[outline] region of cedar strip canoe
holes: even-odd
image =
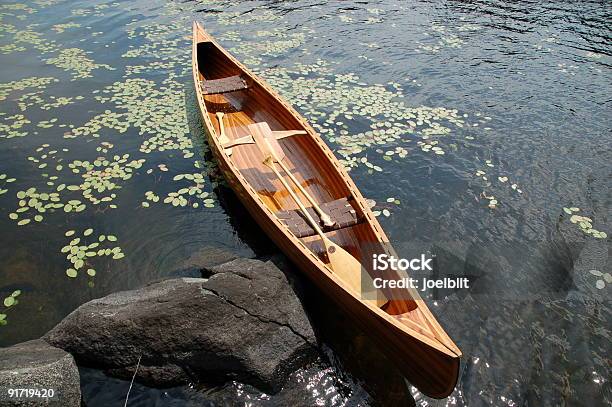
[[[445,332],[416,291],[407,289],[400,296],[392,292],[385,292],[387,303],[379,308],[374,301],[366,301],[332,270],[320,238],[298,212],[298,205],[271,169],[263,163],[265,157],[251,135],[257,129],[263,129],[277,139],[285,165],[302,187],[337,223],[331,230],[324,231],[326,236],[357,259],[373,279],[380,272],[372,270],[371,260],[374,253],[394,254],[388,239],[360,192],[332,152],[303,117],[261,79],[247,69],[216,42],[198,23],[193,23],[192,68],[197,97],[209,144],[228,183],[252,216],[266,233],[278,246],[311,280],[364,330],[414,386],[429,397],[446,398],[453,390],[458,377],[461,352]],[[317,215],[297,186],[289,183],[315,220]],[[224,133],[222,137],[218,113],[223,112]]]

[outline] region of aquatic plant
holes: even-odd
[[[218,23],[222,25],[242,25],[251,24],[255,22],[273,22],[283,18],[280,14],[270,10],[255,8],[248,14],[237,12],[225,12],[219,16]]]
[[[18,297],[21,295],[21,290],[15,290],[8,296],[4,298],[3,303],[4,308],[0,314],[0,326],[4,326],[8,324],[7,315],[7,311],[12,307],[13,307],[19,303]]]
[[[38,169],[45,171],[41,173],[42,177],[48,179],[47,184],[48,186],[53,187],[58,179],[60,177],[56,174],[63,169],[62,160],[64,159],[58,156],[59,151],[51,148],[49,144],[45,143],[36,149],[36,153],[40,153],[36,156],[32,155],[27,159],[37,166]],[[48,171],[56,170],[54,175],[50,175]],[[62,152],[68,152],[69,150],[63,147]]]
[[[108,151],[114,147],[114,144],[109,142],[104,141],[100,143],[100,144],[96,149],[97,152],[106,153],[104,154],[108,153]]]
[[[337,152],[342,156],[344,166],[351,168],[363,164],[375,170],[374,165],[370,167],[368,158],[363,154],[372,147],[377,147],[385,156],[387,151],[396,151],[397,147],[402,147],[402,156],[406,157],[408,149],[403,144],[410,141],[416,136],[421,138],[419,145],[422,151],[444,155],[444,149],[440,144],[442,137],[449,135],[451,131],[450,124],[461,128],[465,122],[456,109],[423,106],[415,107],[408,106],[401,99],[403,95],[399,84],[393,83],[389,85],[391,89],[379,84],[369,85],[360,81],[356,74],[329,74],[324,70],[317,77],[309,78],[297,75],[304,73],[308,74],[319,71],[317,63],[307,69],[301,70],[296,74],[285,68],[275,68],[262,71],[263,75],[286,97],[297,106],[305,110],[306,115],[312,118],[314,127],[331,142],[338,144]],[[350,134],[348,123],[357,119],[361,122],[370,121],[370,130]]]
[[[127,31],[128,37],[133,40],[141,38],[147,41],[139,46],[129,46],[130,50],[124,53],[121,57],[128,58],[134,58],[138,57],[149,58],[159,62],[166,62],[171,61],[176,62],[181,61],[187,64],[189,55],[183,51],[190,43],[184,38],[175,36],[177,32],[181,32],[184,28],[184,23],[178,19],[172,23],[166,24],[147,25],[136,27],[128,27]]]
[[[35,213],[33,217],[34,221],[41,222],[46,211],[53,212],[58,209],[62,209],[67,213],[73,211],[80,212],[85,209],[85,205],[80,200],[70,200],[65,203],[61,202],[60,192],[43,192],[34,187],[31,187],[26,190],[22,190],[17,192],[16,196],[19,200],[17,209],[13,212],[9,214],[9,218],[16,221],[18,226],[23,226],[29,224],[33,218],[23,218],[31,213],[30,209]]]
[[[93,266],[96,258],[104,256],[109,257],[114,260],[120,260],[125,256],[120,246],[114,244],[118,241],[117,236],[101,234],[96,237],[93,236],[94,228],[87,228],[82,233],[82,237],[73,237],[68,244],[61,249],[61,253],[66,254],[66,259],[70,262],[72,266],[66,269],[66,275],[71,278],[78,277],[78,271],[86,268],[86,272],[88,276],[93,277],[96,275],[96,270]],[[76,230],[69,230],[64,234],[68,239],[76,234]]]
[[[491,159],[486,159],[482,167],[476,170],[474,176],[480,179],[484,182],[484,188],[491,188],[494,182],[498,182],[501,184],[509,184],[511,189],[519,194],[523,192],[518,186],[518,184],[510,181],[508,176],[504,175],[500,175],[496,178],[489,175],[486,171],[490,171],[489,168],[496,168]],[[485,199],[489,208],[494,209],[499,205],[498,199],[493,195],[487,195],[487,190],[481,192],[480,196]]]
[[[32,47],[41,53],[45,54],[57,52],[61,50],[61,46],[55,41],[45,37],[42,33],[32,30],[33,26],[27,26],[31,28],[16,31],[13,37],[14,43],[22,45],[26,44]]]
[[[603,239],[607,238],[607,233],[593,228],[592,221],[591,217],[583,216],[577,214],[580,210],[580,208],[574,207],[563,207],[563,211],[568,215],[570,215],[570,222],[577,225],[584,234],[589,235],[595,238]]]
[[[425,34],[425,35],[434,39],[435,43],[424,43],[420,41],[415,41],[418,45],[416,51],[423,51],[431,53],[437,53],[444,48],[461,48],[465,41],[453,32],[447,27],[441,24],[433,23],[431,26],[431,32]],[[472,28],[476,28],[469,25],[463,25],[458,28],[459,31],[472,31]]]
[[[87,57],[87,52],[78,48],[70,48],[59,51],[58,57],[49,58],[45,60],[46,63],[53,65],[66,71],[72,72],[72,80],[92,77],[91,71],[102,68],[110,70],[116,69],[106,64],[97,64],[91,59]]]
[[[68,189],[78,190],[82,191],[83,197],[95,205],[105,202],[111,202],[116,196],[115,192],[105,195],[101,195],[105,192],[110,192],[121,187],[119,182],[129,180],[133,175],[134,170],[140,168],[145,161],[144,159],[134,160],[129,161],[130,154],[125,154],[122,156],[114,155],[111,160],[104,157],[99,157],[92,161],[94,162],[77,160],[67,164],[74,174],[82,174],[83,182],[79,185],[74,185],[68,186]]]
[[[189,204],[196,209],[200,204],[197,202],[191,202],[191,197],[200,199],[203,205],[208,208],[214,207],[214,199],[209,197],[209,193],[203,190],[204,186],[204,174],[197,172],[191,173],[179,174],[173,177],[173,181],[179,181],[186,180],[191,182],[191,185],[182,188],[174,192],[170,192],[162,203],[171,204],[174,206],[185,206]]]
[[[348,23],[350,23],[354,21],[353,18],[345,13],[340,13],[338,16],[341,22]]]
[[[68,139],[80,136],[88,136],[90,135],[95,138],[100,137],[99,131],[103,128],[107,128],[115,130],[120,133],[125,133],[130,126],[130,122],[127,120],[128,116],[127,114],[114,112],[106,109],[103,113],[97,115],[92,118],[82,126],[78,127],[74,127],[69,131],[65,133],[63,137]]]
[[[256,52],[255,53],[262,56],[282,56],[289,50],[298,47],[305,43],[306,35],[314,33],[311,31],[307,32],[287,33],[285,27],[277,27],[273,29],[265,31],[256,31],[255,36],[259,38],[263,37],[273,39],[268,41],[259,41],[249,45],[252,49],[250,53]]]
[[[58,33],[62,33],[67,29],[72,28],[76,28],[81,27],[81,24],[75,23],[76,22],[72,22],[68,23],[58,24],[53,25],[51,29],[57,32]]]
[[[24,137],[28,135],[28,131],[20,131],[23,127],[31,122],[25,116],[21,114],[17,114],[8,116],[4,113],[0,112],[0,138],[4,138],[9,139],[17,137]]]
[[[15,11],[21,11],[25,12],[29,14],[36,12],[37,11],[33,8],[28,6],[28,5],[21,3],[6,3],[8,4],[4,4],[0,5],[0,10],[4,11],[8,10]],[[12,14],[7,14],[10,15]]]
[[[599,270],[591,269],[593,270],[589,270],[589,273],[596,277],[602,277],[597,279],[595,284],[596,288],[601,290],[605,288],[607,283],[608,284],[612,284],[612,276],[609,272],[603,273]]]
[[[50,83],[59,81],[58,79],[51,77],[30,77],[22,79],[5,83],[0,83],[0,101],[5,100],[10,93],[17,91],[24,90],[30,88],[45,89]]]
[[[37,91],[22,94],[17,100],[20,110],[25,111],[29,108],[35,106],[46,111],[68,105],[73,104],[78,100],[83,100],[84,96],[62,97],[57,97],[52,95],[46,96],[44,91]]]
[[[100,17],[104,16],[104,11],[110,8],[120,6],[120,3],[116,2],[112,2],[114,3],[98,4],[88,8],[81,8],[73,9],[71,13],[74,16],[93,16]]]
[[[20,46],[16,44],[8,44],[6,45],[0,46],[0,53],[7,55],[7,54],[11,54],[15,52],[19,52],[26,51],[26,49],[24,46]]]
[[[8,184],[14,183],[16,180],[16,178],[8,177],[8,175],[4,173],[0,173],[0,195],[2,195],[8,192]]]
[[[170,79],[163,81],[163,86],[159,86],[153,81],[137,78],[129,78],[122,82],[116,82],[104,89],[103,93],[110,96],[97,96],[96,99],[103,103],[113,103],[118,108],[127,112],[120,114],[107,111],[106,115],[115,115],[107,121],[98,120],[77,130],[72,130],[72,134],[88,134],[98,130],[103,125],[118,125],[125,129],[127,125],[139,128],[139,135],[148,135],[149,137],[143,140],[140,149],[143,153],[150,153],[154,151],[181,150],[185,159],[193,156],[192,150],[193,146],[187,125],[187,118],[180,89],[182,85]]]
[[[394,205],[400,205],[401,201],[393,197],[386,198],[386,204],[378,204],[373,200],[369,200],[369,204],[373,214],[377,217],[382,216],[380,215],[387,217],[391,216]]]

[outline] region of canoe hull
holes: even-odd
[[[367,333],[376,332],[371,338],[414,386],[429,397],[440,398],[447,397],[453,390],[458,378],[460,363],[460,353],[445,352],[430,346],[416,337],[409,334],[383,312],[375,312],[361,301],[341,287],[328,273],[314,254],[304,250],[280,223],[271,218],[271,213],[259,200],[255,199],[249,186],[244,179],[230,163],[227,156],[220,147],[215,128],[206,109],[205,101],[199,85],[200,79],[197,66],[194,62],[193,75],[201,115],[204,125],[208,142],[222,172],[233,191],[256,222],[280,249],[324,294],[330,298]],[[195,39],[198,28],[194,23],[194,43],[193,58],[197,60]],[[304,118],[298,119],[305,123]],[[308,125],[308,130],[313,131]]]

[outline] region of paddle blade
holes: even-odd
[[[223,112],[217,112],[216,114],[219,124],[220,133],[219,136],[219,141],[222,145],[229,142],[229,138],[227,137],[225,133],[224,124],[223,120],[224,114]],[[225,151],[229,150],[227,155],[230,155],[232,150],[228,149]]]
[[[367,272],[362,266],[361,263],[345,250],[328,239],[326,237],[323,241],[330,263],[331,268],[334,273],[354,291],[359,294],[363,301],[377,307],[382,307],[388,301],[383,293],[379,290],[375,289],[371,278]],[[368,291],[367,299],[363,299],[362,278],[366,279],[364,286],[371,287],[374,292]]]

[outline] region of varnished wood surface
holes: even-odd
[[[394,254],[387,237],[351,179],[330,150],[307,122],[281,97],[228,53],[196,23],[194,23],[192,56],[194,81],[200,109],[210,145],[228,182],[253,217],[284,253],[347,313],[353,317],[391,357],[411,382],[424,393],[432,397],[446,397],[454,388],[458,375],[461,352],[438,323],[416,291],[410,290],[399,298],[394,291],[384,292],[392,301],[384,310],[365,303],[336,276],[326,262],[320,238],[316,235],[299,239],[289,231],[274,214],[281,210],[296,209],[297,205],[272,171],[263,164],[264,157],[255,144],[243,144],[233,147],[231,155],[226,154],[219,140],[219,124],[215,113],[224,111],[224,129],[230,143],[248,135],[248,125],[266,121],[273,131],[305,131],[306,135],[296,135],[279,139],[285,157],[283,162],[310,196],[319,204],[352,196],[355,208],[364,221],[357,225],[326,233],[327,237],[350,253],[364,265],[373,278],[377,276],[371,269],[371,257],[374,252]],[[228,77],[240,74],[250,85],[246,90],[215,95],[203,95],[200,85],[203,81]],[[397,276],[400,272],[391,271],[389,276]],[[303,195],[299,194],[302,202],[308,202]]]

